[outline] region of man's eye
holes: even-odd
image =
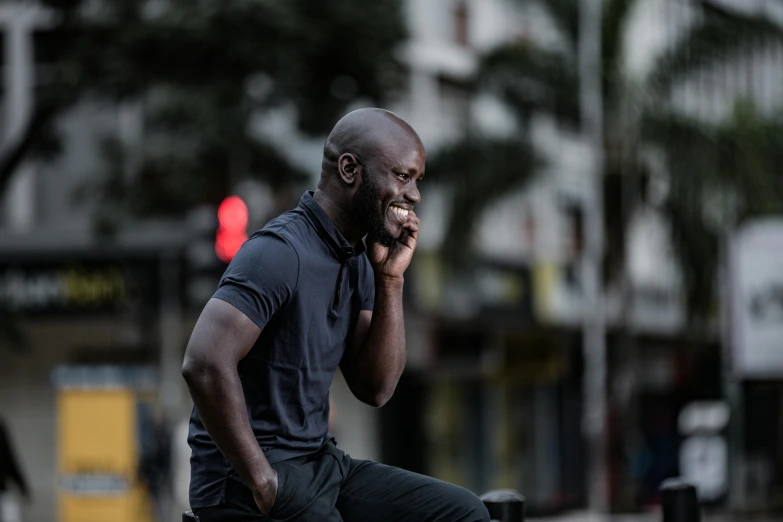
[[[410,175],[408,174],[403,173],[399,173],[396,175],[405,181],[407,181],[410,179]]]

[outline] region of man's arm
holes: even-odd
[[[353,335],[351,344],[341,363],[341,370],[352,393],[361,401],[375,407],[382,407],[392,396],[406,363],[406,349],[402,299],[403,280],[388,280],[376,275],[374,311],[365,310],[361,311]]]
[[[267,515],[275,499],[277,488],[277,477],[264,455],[252,431],[247,412],[242,386],[236,366],[248,353],[260,335],[261,329],[243,313],[233,306],[219,299],[213,298],[206,305],[196,324],[186,350],[182,372],[199,415],[210,436],[228,461],[254,492],[259,509]]]
[[[406,358],[405,332],[402,297],[405,271],[409,265],[416,246],[420,221],[411,209],[408,222],[403,225],[403,233],[396,243],[389,248],[374,242],[368,249],[368,257],[373,267],[375,284],[374,311],[361,310],[351,342],[341,362],[341,370],[350,389],[359,400],[375,407],[382,407],[392,396],[405,366]]]

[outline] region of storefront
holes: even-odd
[[[421,255],[410,278],[412,316],[417,316],[416,331],[409,333],[409,356],[421,362],[407,369],[393,400],[380,411],[382,459],[387,462],[441,478],[479,492],[494,488],[513,488],[525,493],[529,514],[548,513],[579,506],[583,500],[583,473],[581,440],[581,348],[579,332],[571,328],[545,326],[536,319],[533,275],[527,266],[484,261],[450,274],[436,257],[430,257]]]
[[[493,488],[513,488],[525,493],[530,514],[543,514],[579,505],[582,488],[581,459],[581,371],[578,333],[539,328],[495,329],[488,338],[468,331],[476,326],[443,325],[439,337],[443,352],[432,373],[432,392],[427,411],[430,454],[429,464],[432,472],[478,491]],[[468,344],[483,345],[481,360],[459,363],[450,359],[449,348]]]
[[[615,330],[609,333],[607,340],[609,355],[609,374],[608,421],[610,498],[612,509],[622,512],[632,512],[652,508],[660,503],[659,489],[663,480],[682,475],[683,444],[688,434],[682,430],[681,417],[683,410],[690,405],[724,400],[721,365],[722,361],[720,347],[716,340],[697,336],[638,334],[631,337]]]
[[[162,332],[164,324],[186,332],[193,318],[181,311],[175,324],[162,309],[162,302],[171,298],[171,287],[165,286],[166,268],[175,258],[163,257],[156,251],[114,249],[110,252],[97,250],[0,254],[0,306],[4,311],[4,330],[21,335],[20,343],[12,342],[13,335],[4,338],[0,368],[0,411],[8,422],[35,499],[27,511],[31,520],[74,520],[76,506],[87,505],[64,500],[66,490],[89,496],[116,495],[117,491],[108,481],[80,480],[77,476],[102,474],[108,470],[89,469],[73,470],[65,466],[67,448],[63,441],[64,433],[94,417],[96,431],[113,417],[103,416],[98,409],[81,407],[75,397],[103,404],[110,395],[129,408],[128,426],[135,426],[128,448],[136,448],[125,457],[132,460],[141,456],[146,422],[140,419],[155,417],[161,405],[157,376],[151,388],[145,387],[146,415],[130,401],[132,386],[119,394],[113,392],[91,398],[72,392],[79,387],[73,381],[65,387],[54,378],[56,369],[79,367],[124,369],[147,368],[158,376],[164,358],[160,347],[167,337]],[[174,300],[181,304],[181,292],[175,292]],[[145,502],[135,489],[137,503]],[[95,445],[86,448],[87,452],[101,449]],[[101,518],[100,510],[89,516]]]

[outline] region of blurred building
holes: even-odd
[[[58,120],[63,151],[53,163],[27,159],[13,172],[3,203],[0,225],[0,300],[4,333],[18,328],[22,340],[18,345],[5,337],[0,357],[0,406],[20,444],[20,458],[30,473],[30,484],[35,501],[26,508],[25,520],[57,520],[57,512],[66,521],[80,512],[68,493],[86,489],[105,492],[110,496],[127,487],[129,499],[139,495],[135,485],[112,484],[109,470],[70,454],[69,432],[80,427],[99,436],[104,423],[117,424],[120,412],[104,418],[85,401],[79,404],[56,384],[55,369],[72,366],[152,367],[153,375],[160,375],[163,365],[171,370],[181,363],[170,358],[166,364],[161,346],[173,347],[179,360],[190,320],[181,311],[181,281],[179,270],[187,237],[182,232],[183,222],[135,222],[112,238],[95,235],[93,208],[75,197],[104,168],[100,147],[102,136],[117,134],[129,142],[141,136],[141,114],[138,105],[110,106],[88,101],[76,106]],[[0,5],[0,23],[5,37],[3,41],[2,137],[4,147],[19,138],[33,109],[36,89],[46,83],[47,60],[35,51],[35,39],[44,34],[51,21],[49,13],[30,2]],[[147,439],[154,435],[151,419],[161,416],[160,394],[156,393],[137,404],[128,394],[126,414],[117,428],[132,439],[116,441],[123,450],[115,458],[128,463],[122,470],[134,481]],[[167,393],[174,398],[174,408],[186,409],[178,379]],[[90,474],[95,480],[66,480],[65,473]],[[83,390],[93,387],[88,376],[82,383],[72,382],[70,387]],[[109,391],[121,388],[119,381],[107,384]],[[84,407],[90,411],[79,416],[75,409]],[[106,451],[116,451],[106,439]]]
[[[439,252],[450,208],[448,192],[428,184],[420,215],[424,224],[413,274],[412,365],[421,373],[408,372],[410,393],[396,420],[409,423],[418,406],[421,437],[406,439],[408,451],[394,450],[396,433],[382,448],[384,456],[479,490],[499,486],[523,490],[534,513],[584,504],[583,446],[581,439],[582,390],[581,329],[584,308],[581,285],[582,221],[591,189],[585,168],[590,154],[582,140],[543,117],[535,120],[531,131],[538,148],[546,153],[549,169],[524,189],[509,194],[484,214],[474,240],[481,257],[470,273],[449,274]],[[718,300],[708,324],[692,324],[686,315],[680,270],[676,263],[664,209],[667,170],[649,150],[653,175],[646,199],[623,225],[627,244],[624,274],[607,282],[610,485],[612,508],[626,510],[657,502],[660,481],[681,473],[683,433],[677,423],[684,408],[695,401],[729,401],[722,325]],[[557,46],[556,32],[533,6],[509,2],[430,2],[410,6],[412,39],[404,54],[410,67],[409,95],[395,109],[419,129],[431,154],[471,130],[500,135],[512,132],[514,124],[498,99],[468,97],[463,85],[475,70],[478,55],[497,44],[522,37]],[[676,109],[714,123],[730,117],[737,99],[750,99],[766,114],[774,114],[783,103],[783,48],[773,44],[764,50],[732,57],[716,70],[697,69],[676,88],[671,102]],[[724,16],[748,6],[726,2],[696,4],[674,0],[637,2],[625,38],[624,67],[641,79],[661,53],[676,44],[689,26],[706,14]],[[755,415],[745,423],[747,438],[730,472],[748,476],[744,491],[760,509],[771,506],[779,452],[774,423]],[[743,403],[733,406],[743,412],[755,397],[773,397],[776,384],[749,384]],[[381,412],[382,433],[393,433],[394,417],[390,409]],[[772,16],[760,1],[758,14]],[[411,442],[420,449],[420,455],[410,455]],[[754,493],[761,483],[765,493]]]
[[[510,487],[524,491],[532,510],[554,510],[582,503],[582,475],[572,471],[583,467],[580,438],[568,434],[578,433],[581,420],[578,317],[567,295],[578,285],[577,268],[580,252],[580,202],[586,195],[585,173],[579,164],[585,149],[572,135],[560,140],[560,160],[523,191],[511,192],[494,205],[479,223],[474,246],[479,255],[469,270],[453,273],[440,253],[450,213],[461,211],[452,207],[448,191],[431,183],[425,186],[420,214],[424,226],[411,279],[411,302],[408,308],[412,357],[396,403],[382,413],[382,435],[396,422],[416,423],[422,435],[406,439],[406,449],[396,448],[393,434],[383,447],[386,458],[480,491],[495,487]],[[547,37],[546,31],[519,3],[500,1],[409,2],[411,40],[404,54],[410,69],[409,95],[397,109],[421,134],[430,155],[471,133],[502,137],[516,132],[516,123],[499,101],[489,96],[471,97],[467,87],[477,68],[480,55],[495,46],[522,37]],[[556,139],[552,125],[542,121],[535,134],[544,148]],[[553,279],[562,270],[571,274],[563,286]],[[566,307],[556,305],[558,291]],[[565,320],[548,320],[559,312]]]
[[[688,403],[699,400],[720,400],[732,406],[732,431],[725,432],[732,455],[728,470],[727,489],[720,500],[736,509],[770,509],[778,505],[783,469],[780,457],[780,379],[752,379],[742,374],[737,364],[737,344],[730,335],[735,326],[730,320],[735,310],[745,305],[727,292],[729,243],[725,240],[719,261],[722,267],[721,293],[715,295],[714,312],[710,324],[694,326],[683,313],[679,268],[670,261],[671,244],[666,236],[664,214],[651,198],[636,214],[629,225],[629,266],[634,308],[646,300],[656,309],[659,322],[649,325],[669,339],[656,339],[652,348],[645,353],[642,342],[638,342],[638,368],[654,368],[659,377],[651,379],[638,370],[641,426],[658,416],[661,431],[681,454],[669,463],[668,473],[681,473],[683,432],[678,429],[677,417]],[[783,107],[783,45],[779,40],[765,42],[760,35],[757,40],[730,54],[717,44],[714,52],[723,58],[717,65],[706,67],[695,64],[693,71],[676,86],[669,102],[669,108],[705,122],[726,124],[736,117],[738,103],[750,103],[761,117],[774,117]],[[773,2],[744,2],[733,0],[706,0],[700,4],[671,0],[642,3],[634,33],[637,39],[628,41],[628,66],[643,73],[660,51],[672,48],[690,25],[709,16],[729,22],[738,15],[752,16],[783,28],[782,10]],[[654,183],[667,184],[664,167],[653,176]],[[649,52],[635,45],[634,40],[646,43]],[[711,212],[711,202],[704,201],[704,212]],[[751,406],[764,402],[764,409]],[[637,338],[650,337],[638,331]]]

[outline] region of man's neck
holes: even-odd
[[[334,198],[324,191],[320,189],[316,189],[313,195],[313,198],[330,220],[351,245],[354,248],[363,236],[354,224],[350,212],[344,208],[344,205],[339,204]]]

